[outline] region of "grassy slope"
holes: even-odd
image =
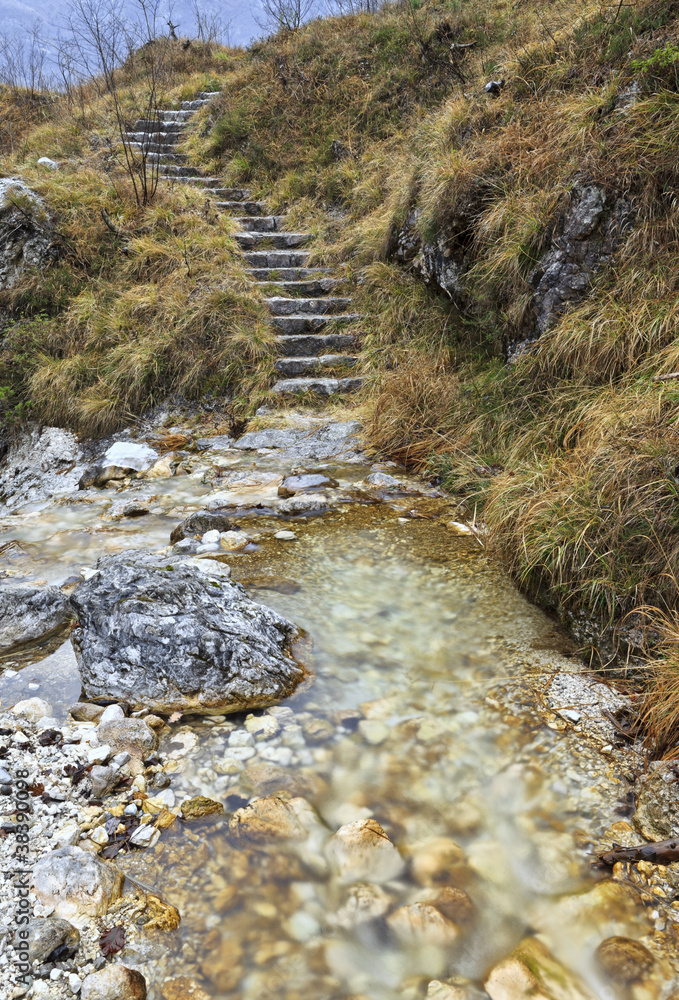
[[[0,358],[0,399],[6,424],[30,414],[45,421],[69,425],[90,436],[109,432],[143,409],[176,391],[194,399],[210,391],[221,395],[238,387],[255,395],[268,383],[271,336],[260,297],[251,292],[228,219],[206,210],[204,196],[185,185],[161,183],[152,205],[139,208],[117,151],[117,134],[111,101],[93,84],[76,103],[0,92],[0,111],[5,122],[2,168],[5,175],[20,176],[44,198],[51,214],[48,223],[61,250],[61,261],[41,273],[29,274],[0,298],[0,304],[18,321],[6,334]],[[159,104],[170,107],[199,90],[220,85],[220,72],[231,63],[228,51],[209,50],[182,52],[178,43],[165,73]],[[131,122],[144,104],[139,69],[132,62],[122,81],[122,98]],[[61,163],[56,173],[36,166],[37,158],[46,155]],[[111,233],[100,216],[104,208],[122,235]]]
[[[491,542],[526,589],[567,613],[591,615],[599,632],[645,604],[659,606],[673,616],[678,596],[674,566],[679,545],[677,482],[679,383],[652,383],[652,375],[678,370],[677,309],[679,4],[654,1],[518,4],[494,0],[431,0],[386,9],[377,15],[314,22],[295,35],[273,38],[245,52],[222,53],[204,68],[225,93],[212,112],[214,129],[197,129],[189,144],[195,157],[233,183],[246,183],[297,224],[318,233],[318,260],[342,261],[358,283],[356,299],[368,315],[362,362],[372,374],[372,432],[378,448],[441,475],[488,527]],[[30,397],[37,415],[102,430],[176,387],[198,392],[233,385],[253,402],[265,380],[268,362],[257,371],[252,363],[267,350],[260,304],[243,283],[224,222],[204,222],[183,192],[166,194],[141,220],[121,191],[103,188],[101,169],[77,128],[50,121],[30,133],[4,167],[25,175],[52,200],[78,254],[14,294],[14,306],[45,309],[49,318],[31,321],[11,352],[9,381]],[[522,328],[532,290],[528,277],[576,180],[585,178],[629,194],[637,224],[584,299],[512,367],[503,363],[503,344]],[[460,216],[471,219],[465,237],[473,257],[462,313],[389,257],[393,236],[415,204],[422,210],[418,226],[428,240]],[[102,200],[125,226],[150,226],[123,258],[97,220]],[[222,265],[238,320],[211,301],[207,281],[215,260]],[[45,179],[29,167],[39,153],[60,156],[73,158],[72,172]],[[195,66],[177,73],[173,97],[205,85]],[[613,98],[634,80],[642,87],[638,99],[620,113]],[[201,244],[190,279],[182,257],[183,238]],[[500,98],[487,97],[481,87],[491,77],[508,79]],[[453,65],[448,58],[449,42],[473,43]],[[190,322],[184,307],[198,295],[197,319]],[[173,318],[189,324],[183,336],[176,336]]]

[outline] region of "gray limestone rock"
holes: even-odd
[[[113,766],[94,765],[91,770],[89,776],[91,784],[91,790],[93,798],[101,798],[113,789],[119,777],[117,770]]]
[[[212,560],[188,559],[136,550],[99,559],[96,575],[78,587],[71,599],[81,622],[73,637],[80,672],[87,697],[111,697],[160,712],[222,713],[269,705],[292,693],[306,673],[290,654],[291,644],[299,633],[295,626],[274,611],[249,599],[241,586],[228,580],[229,568]]]
[[[52,586],[10,585],[4,584],[0,591],[0,650],[7,650],[47,636],[66,625],[73,616],[72,610],[67,597],[58,587]]]
[[[535,315],[536,334],[543,334],[567,307],[584,296],[594,274],[605,266],[622,237],[633,225],[632,207],[628,198],[593,182],[577,184],[573,189],[569,206],[563,214],[553,234],[550,248],[540,261],[530,278],[536,289],[532,302]]]
[[[43,268],[60,256],[59,243],[52,230],[52,225],[43,200],[18,177],[0,178],[0,289],[4,290],[12,287],[26,270]]]
[[[330,458],[339,458],[350,461],[355,459],[362,453],[358,436],[362,425],[357,421],[347,421],[326,424],[302,430],[273,428],[244,434],[234,446],[245,450],[254,450],[262,448],[278,449],[282,457],[292,462],[311,460],[325,461]]]
[[[110,904],[121,896],[124,880],[123,873],[114,865],[105,863],[85,850],[72,846],[66,846],[42,856],[34,866],[32,878],[32,888],[39,903],[51,913],[68,920],[77,921],[90,916],[103,915]]]
[[[82,454],[75,435],[68,431],[52,427],[39,428],[34,427],[27,430],[9,445],[6,456],[0,468],[0,498],[9,509],[40,501],[52,496],[60,496],[76,491],[83,468]]]
[[[60,961],[72,955],[77,951],[80,941],[80,933],[74,926],[64,919],[57,917],[37,918],[31,921],[28,929],[29,935],[28,939],[29,959],[31,963],[42,964],[53,956],[52,961]]]

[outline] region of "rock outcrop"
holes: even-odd
[[[71,599],[81,624],[73,635],[78,664],[87,698],[109,697],[160,712],[223,713],[270,705],[291,694],[306,674],[290,653],[291,644],[299,633],[294,625],[272,610],[249,599],[240,585],[229,581],[229,568],[210,560],[184,560],[139,550],[99,559],[94,577],[79,586]]]
[[[41,501],[49,497],[65,495],[76,490],[83,468],[82,453],[75,435],[61,428],[49,427],[42,428],[32,427],[8,445],[0,473],[0,498],[9,510],[28,504]]]
[[[38,640],[55,632],[66,625],[73,616],[72,610],[67,596],[56,586],[9,585],[5,584],[0,589],[0,650],[5,651]]]
[[[0,289],[4,290],[12,287],[26,269],[43,268],[60,256],[59,244],[53,232],[44,201],[18,177],[0,178]]]

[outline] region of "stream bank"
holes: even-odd
[[[353,413],[264,412],[237,442],[209,414],[165,414],[109,441],[84,447],[64,432],[48,430],[16,446],[3,470],[2,566],[6,581],[70,594],[97,571],[97,558],[140,549],[220,566],[253,597],[306,632],[309,678],[282,704],[243,713],[202,716],[108,707],[114,720],[134,714],[153,742],[111,746],[93,707],[70,710],[81,690],[70,637],[56,633],[45,646],[6,653],[0,685],[4,736],[8,751],[0,765],[30,774],[32,871],[54,850],[76,851],[76,869],[89,856],[127,877],[92,914],[74,898],[54,900],[35,882],[36,919],[47,919],[50,906],[81,933],[75,955],[36,965],[32,984],[14,984],[9,995],[63,1000],[111,963],[142,973],[150,997],[196,997],[423,998],[609,996],[668,997],[675,985],[672,874],[646,863],[617,865],[611,873],[593,871],[590,854],[612,842],[635,843],[633,795],[644,761],[625,743],[610,716],[625,708],[625,698],[585,673],[560,627],[522,597],[457,517],[454,503],[437,488],[366,456]],[[11,968],[16,940],[9,893],[3,914],[5,968]],[[125,947],[105,958],[98,937],[121,924]],[[0,850],[13,847],[11,798],[8,794]],[[222,532],[196,517],[199,510],[230,522]],[[101,769],[73,779],[64,766]],[[108,986],[95,978],[92,995],[103,997]],[[15,706],[36,696],[44,705]]]

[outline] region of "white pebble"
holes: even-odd
[[[231,747],[242,747],[253,746],[255,741],[253,735],[245,730],[237,730],[230,734],[228,741],[228,745]]]
[[[297,539],[294,532],[287,530],[281,530],[276,532],[274,536],[276,539],[289,541]]]

